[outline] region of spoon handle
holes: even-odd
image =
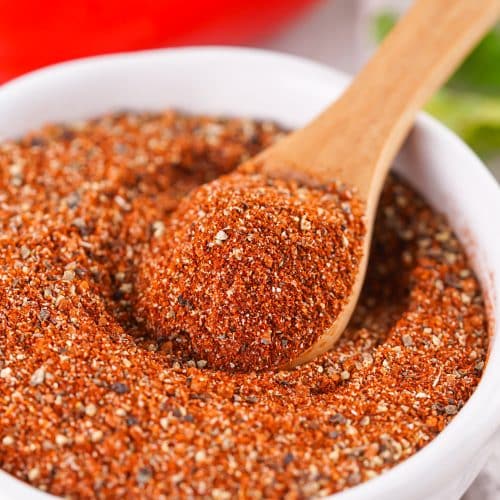
[[[367,214],[374,210],[385,175],[410,128],[417,112],[425,102],[446,80],[463,59],[500,15],[500,0],[417,0],[388,36],[372,59],[365,66],[340,98],[302,130],[298,131],[263,153],[273,163],[290,161],[304,174],[313,174],[322,181],[340,179],[358,187],[360,194],[367,202]]]

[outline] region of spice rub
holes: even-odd
[[[196,359],[208,361],[208,367],[248,371],[280,367],[295,359],[315,342],[320,335],[332,325],[350,295],[361,257],[364,231],[364,207],[347,187],[340,184],[314,187],[291,181],[269,178],[254,168],[252,172],[233,173],[203,185],[185,199],[174,213],[162,238],[156,238],[143,254],[137,287],[138,303],[136,309],[137,319],[145,318],[148,331],[160,339],[171,341],[185,334]]]
[[[168,238],[170,215],[189,191],[226,173],[279,138],[283,131],[269,122],[189,116],[169,112],[157,114],[122,113],[64,126],[52,125],[0,148],[0,468],[43,490],[72,498],[181,498],[197,496],[225,499],[233,497],[300,498],[326,495],[366,481],[407,458],[431,441],[464,405],[480,379],[488,345],[486,315],[479,286],[461,246],[444,218],[434,212],[420,197],[394,176],[387,181],[379,208],[366,283],[350,325],[332,351],[293,371],[268,371],[240,373],[209,369],[204,358],[195,358],[188,337],[181,335],[170,339],[151,337],[145,323],[137,320],[138,275],[147,253]]]

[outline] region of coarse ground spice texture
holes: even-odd
[[[324,495],[348,488],[373,477],[415,453],[435,437],[464,405],[480,379],[488,345],[486,314],[480,290],[462,248],[444,218],[436,214],[418,195],[393,176],[386,184],[379,209],[367,279],[351,324],[332,350],[310,363],[290,371],[234,372],[210,369],[206,359],[194,357],[188,336],[159,339],[149,334],[136,306],[144,257],[169,237],[169,216],[190,190],[228,172],[283,135],[273,123],[189,116],[167,112],[159,114],[117,114],[66,126],[51,125],[18,141],[0,144],[0,467],[41,489],[71,498],[261,498],[302,498]]]
[[[162,340],[176,342],[183,335],[195,358],[207,362],[207,367],[246,371],[280,367],[295,359],[314,343],[321,334],[331,327],[351,293],[354,280],[358,272],[364,237],[364,206],[345,185],[333,184],[315,187],[265,176],[256,166],[245,166],[245,172],[232,173],[202,186],[184,200],[173,214],[164,236],[153,239],[152,250],[148,247],[142,258],[137,285],[136,319],[147,318],[147,329]]]

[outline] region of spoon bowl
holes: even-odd
[[[229,368],[233,366],[246,370],[295,366],[308,361],[329,350],[344,330],[357,303],[368,263],[370,243],[379,196],[387,173],[420,108],[448,77],[500,15],[500,0],[417,0],[340,98],[307,125],[264,151],[228,178],[247,170],[249,186],[253,182],[254,164],[262,176],[262,190],[267,179],[298,180],[305,189],[339,182],[353,188],[353,199],[365,203],[365,216],[354,223],[364,224],[364,238],[360,243],[358,231],[351,231],[345,217],[337,216],[338,227],[347,228],[344,239],[338,238],[335,247],[318,259],[312,246],[308,254],[312,265],[304,272],[299,272],[302,263],[297,259],[291,272],[273,268],[268,273],[258,273],[260,280],[281,289],[280,284],[290,285],[287,299],[265,296],[263,291],[258,292],[246,275],[247,267],[234,264],[236,277],[230,277],[242,293],[238,295],[239,304],[245,304],[245,297],[261,296],[261,303],[252,303],[251,311],[235,304],[231,294],[212,292],[207,314],[197,304],[186,315],[185,308],[176,304],[177,283],[188,282],[186,274],[193,266],[201,270],[202,261],[177,269],[175,262],[188,262],[192,242],[186,242],[187,249],[184,256],[165,257],[170,274],[154,281],[168,282],[176,292],[167,298],[177,317],[182,318],[177,328],[193,332],[192,342],[203,338],[204,351],[197,352],[213,359],[216,367]],[[238,333],[221,342],[215,319],[229,311],[239,319],[230,330]],[[210,197],[224,197],[227,201],[212,217],[232,209],[232,182],[227,182],[226,194],[220,187],[220,180],[211,184],[217,187]],[[294,273],[302,283],[317,270],[315,281],[323,284],[311,290],[305,299],[295,284]],[[218,273],[213,265],[203,277],[204,282],[227,284],[227,270]],[[214,223],[203,216],[203,220],[189,220],[200,240]],[[266,200],[268,212],[286,213],[286,203],[276,190],[275,201]],[[214,253],[207,243],[193,253],[209,260]],[[282,262],[291,262],[299,247],[290,250],[284,242]],[[259,221],[245,219],[236,231],[236,237],[250,225],[258,226]],[[264,252],[279,236],[274,234],[261,243],[259,253]],[[260,234],[267,230],[266,224],[279,225],[279,217],[254,229]],[[219,259],[230,262],[232,247],[228,244]],[[246,236],[241,243],[244,254],[254,251]],[[316,227],[316,235],[330,230],[333,242],[335,230]],[[300,304],[299,309],[284,308],[286,302]],[[309,335],[324,318],[319,333]],[[337,277],[330,274],[338,259]],[[230,360],[224,357],[224,351],[231,348]],[[245,185],[245,178],[239,177],[237,183]],[[196,290],[188,290],[189,296],[196,296]],[[185,243],[179,239],[175,251]],[[203,187],[190,196],[197,197]],[[292,318],[283,324],[283,316]],[[293,227],[293,220],[288,220],[288,227]]]

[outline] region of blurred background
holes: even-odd
[[[373,51],[411,2],[407,0],[116,0],[0,0],[0,84],[26,72],[59,61],[96,54],[170,46],[205,44],[233,44],[269,48],[308,57],[353,74]],[[426,109],[461,136],[485,161],[500,181],[500,24],[488,34],[450,80],[427,104]],[[500,500],[500,442],[496,453],[463,500]]]

